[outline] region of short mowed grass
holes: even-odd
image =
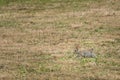
[[[120,80],[120,23],[120,9],[119,0],[0,0],[0,80]],[[94,53],[98,56],[95,58],[84,58],[76,57],[77,55],[73,53],[75,48],[75,44],[79,44],[81,49],[89,49],[94,48]]]

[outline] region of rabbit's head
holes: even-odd
[[[76,44],[75,46],[74,53],[78,53],[79,49],[79,45]]]

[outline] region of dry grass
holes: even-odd
[[[87,1],[81,0],[67,0],[63,1],[59,0],[54,1],[54,0],[47,1],[41,0],[41,2],[36,2],[40,0],[32,1],[27,0],[24,4],[17,2],[11,2],[7,5],[1,5],[0,12],[0,79],[3,80],[74,80],[119,80],[120,78],[120,21],[120,9],[119,0],[90,0],[92,1],[86,0]],[[73,52],[75,44],[80,44],[82,49],[87,49],[94,48],[94,51],[97,55],[97,60],[92,58],[86,59],[82,59],[76,58],[76,56]]]

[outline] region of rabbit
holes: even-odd
[[[89,50],[79,50],[79,46],[76,46],[74,52],[76,55],[77,53],[77,57],[92,58],[96,58],[96,56],[93,52],[93,49]]]

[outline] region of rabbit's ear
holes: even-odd
[[[93,52],[94,49],[92,48],[88,51]]]
[[[75,49],[79,50],[77,49],[79,49],[79,45],[77,44],[75,44]]]

